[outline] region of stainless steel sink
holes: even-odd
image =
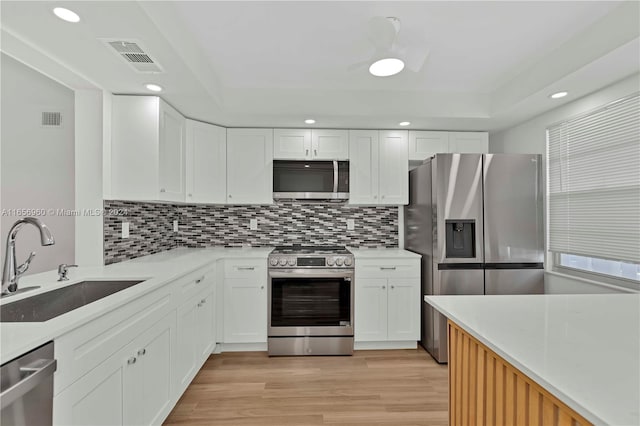
[[[23,299],[0,306],[0,322],[43,322],[98,300],[142,282],[142,280],[99,281],[84,281],[62,288]]]

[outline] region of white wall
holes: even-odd
[[[9,227],[24,214],[13,215],[9,209],[66,209],[71,210],[75,209],[74,142],[74,95],[73,91],[2,53],[0,58],[1,74],[1,133],[0,196],[3,211],[0,234],[2,255],[4,259],[4,247]],[[20,232],[16,245],[18,260],[22,264],[31,250],[37,253],[28,273],[34,273],[54,269],[61,263],[72,263],[75,258],[75,217],[48,213],[40,217],[50,228],[56,242],[53,246],[41,247],[37,230],[29,225]],[[57,128],[46,128],[41,126],[41,115],[42,111],[58,111],[62,113],[62,126]]]
[[[99,90],[75,90],[75,135],[76,139],[75,150],[76,159],[75,164],[76,209],[80,214],[76,218],[76,225],[75,246],[76,250],[75,263],[82,266],[94,266],[103,264],[103,218],[101,212],[103,206],[102,195],[103,184],[102,180],[103,132],[103,92]]]
[[[490,140],[489,151],[493,153],[534,153],[543,154],[543,166],[546,171],[546,128],[551,124],[594,109],[640,90],[640,72],[584,97],[547,112],[510,128],[490,134]],[[595,282],[582,280],[559,274],[547,274],[545,276],[545,291],[549,293],[576,293],[615,292],[616,288]],[[546,212],[546,181],[545,183],[545,208]],[[546,258],[547,266],[550,259]],[[628,290],[620,289],[621,293]],[[554,102],[550,98],[549,102]]]

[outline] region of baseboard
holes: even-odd
[[[354,342],[354,350],[380,350],[403,349],[417,349],[417,341],[382,341],[380,342]]]

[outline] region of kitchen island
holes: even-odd
[[[640,294],[575,295],[452,296],[425,296],[424,300],[449,318],[450,424],[569,424],[640,425]]]

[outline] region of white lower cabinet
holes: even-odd
[[[253,260],[239,259],[239,260],[225,260],[224,295],[224,343],[267,343],[267,282],[266,259]]]
[[[170,411],[173,405],[172,395],[171,358],[172,342],[175,338],[175,309],[154,325],[142,333],[130,343],[116,352],[54,398],[54,425],[145,425],[161,423]]]
[[[355,287],[355,321],[354,330],[356,342],[386,342],[399,341],[414,342],[420,339],[420,270],[419,259],[374,259],[360,260],[356,258]]]

